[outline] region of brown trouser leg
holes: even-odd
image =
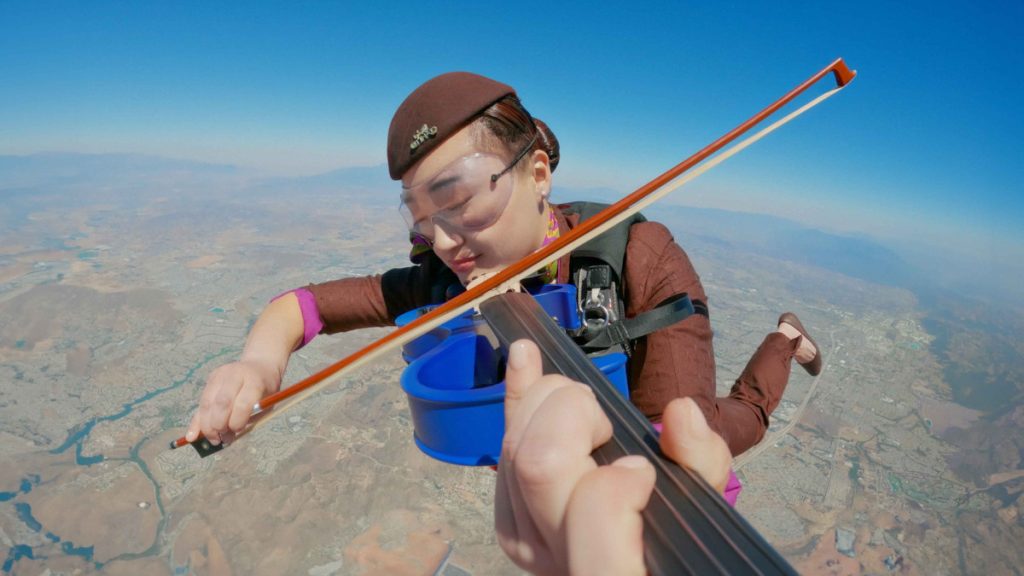
[[[733,386],[728,397],[716,398],[713,427],[723,436],[735,457],[762,440],[769,423],[769,416],[779,404],[788,381],[791,368],[791,361],[799,344],[799,339],[791,340],[781,333],[774,332],[768,335],[751,358]]]

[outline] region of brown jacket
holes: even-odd
[[[692,396],[707,414],[712,415],[715,396],[715,372],[710,323],[706,316],[695,315],[639,340],[629,364],[629,378],[632,402],[649,418],[658,422],[666,404],[676,397]],[[335,333],[364,327],[393,325],[395,317],[406,311],[442,300],[445,286],[459,281],[432,253],[423,264],[388,271],[381,275],[343,279],[307,286],[315,297],[324,325],[323,333]],[[642,222],[631,226],[624,265],[624,295],[627,316],[631,317],[651,309],[671,296],[685,291],[692,298],[708,302],[702,284],[686,254],[663,225],[655,222]],[[579,217],[558,214],[560,229],[564,231],[574,227]],[[569,261],[567,255],[559,263],[558,282],[568,282]]]

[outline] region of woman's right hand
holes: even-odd
[[[202,434],[212,444],[230,443],[249,421],[254,405],[266,396],[280,389],[290,354],[302,342],[304,323],[299,303],[295,293],[287,293],[271,301],[258,318],[249,334],[240,360],[217,368],[209,375],[200,399],[199,407],[189,425],[185,438],[191,444]]]
[[[250,418],[254,405],[266,396],[277,391],[281,387],[282,373],[271,363],[263,363],[251,360],[241,360],[218,367],[209,376],[201,396],[198,410],[191,419],[185,438],[189,442],[195,441],[201,434],[212,444],[230,443],[239,432],[244,429]]]

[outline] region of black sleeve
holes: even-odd
[[[461,285],[456,275],[442,263],[436,255],[429,253],[422,264],[410,267],[389,270],[382,275],[381,286],[387,313],[391,320],[403,313],[422,306],[444,302],[450,286]]]

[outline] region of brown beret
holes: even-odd
[[[507,85],[476,74],[465,72],[451,72],[430,79],[410,94],[399,107],[392,119],[389,130],[387,152],[390,177],[397,181],[416,162],[453,134],[468,124],[485,109],[503,97],[515,93],[514,89]]]

